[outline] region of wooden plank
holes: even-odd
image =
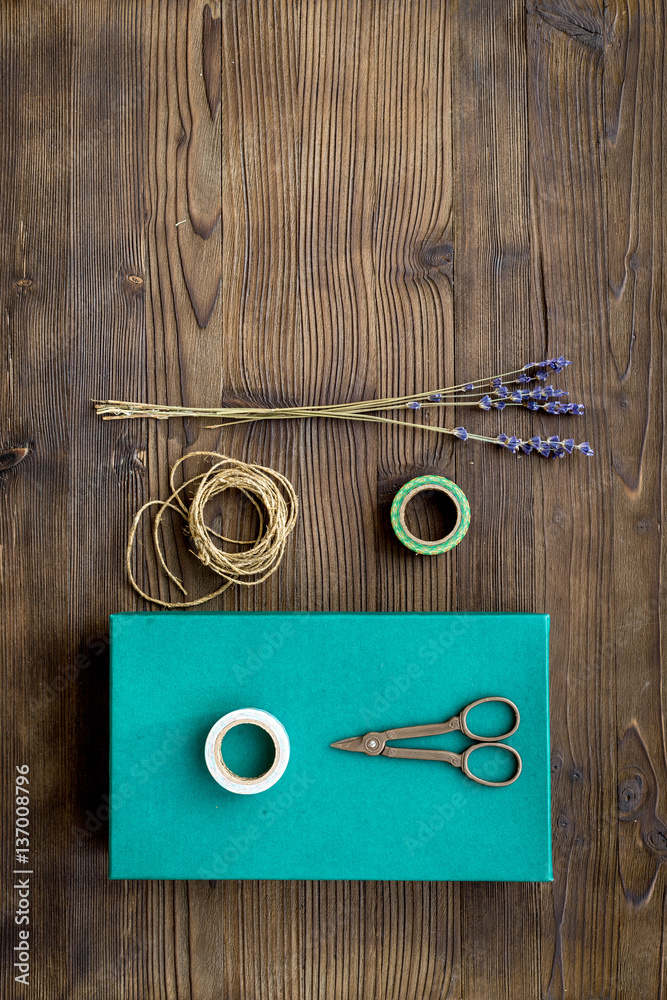
[[[71,44],[71,68],[65,97],[71,110],[64,169],[71,198],[68,225],[68,337],[67,401],[68,455],[68,519],[63,528],[67,542],[68,620],[72,656],[85,654],[80,672],[64,693],[63,706],[68,721],[60,738],[68,740],[70,759],[58,785],[58,800],[67,802],[70,830],[57,844],[59,880],[55,898],[62,907],[66,946],[60,970],[52,970],[35,955],[38,975],[46,994],[140,996],[145,982],[151,926],[150,907],[156,887],[107,881],[108,779],[108,616],[111,611],[132,609],[136,603],[124,580],[123,542],[133,510],[145,500],[148,441],[146,426],[102,424],[92,411],[91,398],[121,392],[137,399],[148,391],[146,372],[145,299],[147,280],[144,223],[145,205],[141,177],[143,123],[142,56],[142,3],[108,6],[70,5],[68,19]],[[75,906],[70,899],[71,886],[76,886]],[[47,941],[50,930],[38,929]],[[59,613],[51,602],[50,615]]]
[[[67,171],[71,114],[65,86],[71,72],[71,33],[64,7],[43,12],[39,3],[1,6],[0,13],[0,47],[3,110],[0,147],[2,230],[0,253],[2,328],[0,346],[0,452],[10,455],[0,476],[0,640],[2,744],[3,942],[0,992],[9,998],[27,992],[25,985],[14,982],[18,930],[30,929],[31,954],[40,938],[46,941],[55,974],[62,979],[65,970],[67,904],[63,894],[52,891],[73,859],[70,830],[73,802],[67,778],[63,798],[53,793],[72,771],[74,743],[70,673],[73,645],[68,623],[68,551],[65,530],[68,508],[70,430],[67,421],[67,393],[69,284],[67,271],[70,207]],[[15,863],[15,767],[29,765],[29,864]],[[29,870],[31,926],[14,924],[19,902],[14,869]],[[30,992],[41,999],[50,996],[47,982],[37,974],[33,958]]]
[[[666,216],[664,206],[667,139],[664,108],[667,92],[665,69],[665,4],[611,4],[605,8],[604,87],[604,132],[608,330],[604,387],[605,408],[610,415],[609,448],[614,525],[612,558],[613,580],[613,646],[608,655],[615,660],[616,726],[618,745],[618,860],[621,891],[618,895],[618,946],[612,976],[619,982],[618,997],[659,996],[664,993],[665,903],[665,861],[667,857],[667,811],[662,793],[667,779],[664,724],[663,647],[665,549],[660,525],[664,523],[662,471],[664,455],[665,351],[664,331]]]
[[[454,5],[454,24],[452,115],[454,126],[454,289],[456,382],[511,370],[544,356],[544,344],[530,328],[530,239],[525,23],[524,4],[515,1],[500,8],[490,0]],[[455,479],[470,498],[473,510],[469,535],[455,554],[456,606],[459,610],[544,611],[537,588],[544,556],[536,543],[532,501],[536,457],[514,456],[487,445],[468,443],[457,450]],[[529,886],[464,883],[461,887],[462,992],[466,998],[507,997],[533,999],[539,995],[539,889]],[[501,413],[467,412],[456,420],[477,433],[531,435],[529,415],[512,411]],[[512,656],[512,650],[497,650],[492,655]]]
[[[554,634],[552,684],[553,795],[555,884],[553,898],[544,904],[545,959],[542,970],[543,995],[660,996],[664,889],[652,896],[645,876],[654,876],[662,853],[659,842],[643,844],[632,820],[641,818],[655,835],[655,773],[634,727],[637,718],[655,766],[664,775],[664,751],[660,721],[659,619],[658,614],[660,551],[650,528],[660,507],[660,482],[653,474],[660,464],[661,379],[661,332],[650,284],[661,279],[650,258],[664,225],[653,187],[642,180],[661,160],[646,142],[632,156],[632,132],[664,128],[660,101],[662,53],[664,19],[630,8],[581,3],[568,6],[537,4],[529,16],[530,95],[536,277],[535,309],[552,343],[579,363],[570,380],[590,402],[584,434],[595,438],[597,457],[587,469],[579,462],[565,488],[545,494],[544,524],[547,553],[559,553],[548,561],[547,599],[561,625]],[[637,20],[646,54],[645,111],[637,117]],[[643,268],[633,256],[640,216],[647,240]],[[650,406],[652,384],[660,405]],[[555,568],[568,587],[554,581]],[[642,332],[634,350],[635,330]]]
[[[400,2],[376,5],[374,48],[368,57],[374,73],[371,111],[377,122],[369,155],[374,151],[372,225],[374,232],[372,252],[378,330],[377,391],[382,398],[449,384],[454,374],[452,264],[453,255],[450,30],[449,4],[409,5]],[[396,489],[413,477],[434,472],[454,478],[454,450],[451,439],[395,427],[384,429],[379,437],[380,563],[380,610],[452,610],[454,559],[424,559],[395,544],[389,524],[388,509]]]

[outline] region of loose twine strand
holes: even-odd
[[[170,472],[171,495],[165,500],[152,500],[143,505],[136,513],[130,531],[126,554],[126,567],[131,586],[147,601],[167,608],[190,607],[205,603],[235,584],[255,587],[276,571],[283,557],[288,537],[295,527],[298,511],[298,499],[293,486],[283,475],[269,468],[245,463],[216,452],[192,452],[177,460]],[[172,603],[152,596],[141,589],[133,573],[132,557],[139,525],[144,512],[154,506],[160,507],[153,521],[153,542],[162,570],[186,597],[187,592],[182,582],[168,567],[161,540],[162,519],[168,510],[174,511],[183,518],[194,547],[193,553],[199,561],[225,580],[221,587],[196,600]],[[259,530],[256,538],[250,541],[228,538],[207,525],[204,519],[205,508],[211,499],[231,488],[237,488],[252,503],[259,516]],[[214,463],[209,470],[187,480],[180,487],[175,485],[175,472],[185,461],[195,457],[207,458]],[[223,551],[215,540],[249,546],[245,551],[235,553]],[[199,483],[188,506],[181,494],[195,483]]]

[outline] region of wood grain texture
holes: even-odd
[[[14,897],[3,879],[2,996],[76,1000],[409,1000],[463,998],[656,1000],[664,994],[667,821],[662,679],[664,346],[665,9],[658,0],[473,0],[119,0],[25,1],[0,4],[1,128],[0,543],[2,830],[6,873],[11,859],[13,767],[27,760],[33,774],[34,949],[30,990],[12,983]],[[169,467],[184,451],[210,448],[277,468],[297,484],[303,514],[280,571],[257,590],[227,592],[211,606],[231,609],[548,611],[552,616],[551,660],[554,884],[547,885],[269,882],[107,882],[108,613],[142,607],[123,579],[123,546],[132,511],[146,499],[165,494]],[[392,428],[314,422],[209,430],[197,422],[104,424],[93,416],[88,399],[107,396],[183,404],[331,402],[402,393],[505,368],[556,352],[574,359],[567,387],[589,406],[582,426],[597,456],[550,463]],[[396,543],[388,523],[395,491],[412,476],[437,471],[456,480],[472,500],[472,526],[462,547],[437,560],[414,556]],[[209,587],[179,534],[164,533],[169,556],[195,595]],[[557,421],[472,413],[467,426],[553,433]],[[137,549],[137,575],[163,597],[177,597],[159,576],[148,546]],[[437,527],[437,514],[424,505],[413,512],[425,533]],[[250,515],[242,507],[230,529],[250,532]]]
[[[456,321],[455,350],[457,381],[465,380],[477,372],[500,373],[543,354],[544,346],[534,342],[530,330],[530,250],[525,9],[521,1],[507,3],[501,17],[493,0],[456,4],[453,64],[455,182],[454,221],[454,301]],[[477,526],[466,549],[458,549],[456,560],[456,610],[513,611],[543,610],[536,606],[536,584],[544,557],[535,543],[532,496],[535,467],[522,456],[508,463],[468,448],[457,451],[455,480],[469,497],[475,497],[473,513]],[[539,942],[534,921],[539,890],[534,886],[463,884],[461,890],[462,961],[462,995],[473,998],[492,996],[531,999],[539,995]],[[500,433],[530,435],[525,415],[512,410],[503,413],[465,415],[467,429],[481,433]],[[513,913],[531,914],[532,919],[512,920]],[[567,473],[565,469],[554,468],[551,475]]]

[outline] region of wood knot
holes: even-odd
[[[602,53],[604,42],[604,26],[600,18],[580,12],[572,11],[565,5],[553,0],[540,0],[528,4],[528,14],[537,16],[548,25],[572,39],[595,53]]]
[[[648,831],[645,837],[645,842],[649,849],[659,855],[667,855],[667,833],[661,823]]]
[[[452,244],[448,243],[424,248],[420,253],[421,262],[425,268],[429,269],[434,268],[438,268],[444,271],[450,279],[453,277],[453,262],[454,250]]]
[[[144,281],[143,277],[133,274],[127,275],[127,280],[131,283],[137,285],[143,285]]]
[[[626,820],[641,807],[646,796],[646,780],[644,774],[638,769],[626,768],[619,776],[618,799],[618,807],[622,819]]]
[[[141,477],[145,474],[146,451],[135,444],[129,434],[123,434],[117,440],[112,451],[112,467],[119,481],[126,482],[134,475]]]
[[[26,277],[16,280],[16,286],[20,288],[29,288],[33,283],[32,279]]]
[[[0,473],[5,472],[16,466],[26,458],[33,449],[29,446],[24,447],[16,447],[5,449],[0,452]]]

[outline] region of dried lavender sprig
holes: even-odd
[[[360,401],[355,403],[271,408],[226,407],[218,408],[190,408],[106,401],[96,403],[96,411],[106,419],[121,419],[141,417],[168,419],[173,416],[228,418],[225,422],[212,426],[221,427],[260,420],[291,419],[321,417],[393,424],[454,436],[463,441],[470,439],[503,446],[514,453],[522,452],[561,457],[576,449],[587,455],[594,454],[587,441],[576,445],[573,439],[533,438],[525,441],[513,435],[509,439],[505,434],[495,438],[470,432],[462,427],[449,428],[409,422],[378,415],[377,410],[395,410],[406,406],[411,409],[429,408],[433,406],[475,406],[483,409],[498,408],[511,405],[554,413],[582,413],[582,404],[558,403],[554,401],[568,394],[549,385],[530,390],[518,389],[510,391],[509,386],[537,380],[544,382],[548,377],[548,371],[559,372],[572,363],[561,357],[537,363],[532,362],[522,368],[485,379],[409,396]],[[495,399],[484,393],[478,398],[487,384],[492,389]],[[459,392],[469,393],[465,398],[456,397]]]
[[[544,457],[562,458],[576,450],[578,450],[587,457],[593,456],[594,452],[588,442],[575,443],[574,439],[570,438],[562,440],[556,435],[550,437],[546,439],[536,436],[523,440],[513,434],[510,438],[506,434],[500,433],[495,440],[497,444],[517,455],[520,451],[527,454],[535,452]]]
[[[168,419],[172,417],[227,417],[244,421],[248,419],[268,419],[279,414],[281,418],[329,415],[344,410],[349,413],[364,412],[393,408],[414,401],[426,400],[431,395],[450,395],[459,391],[470,391],[497,380],[503,383],[516,374],[516,381],[529,381],[533,378],[547,377],[546,368],[559,371],[572,362],[561,357],[537,363],[533,362],[518,369],[487,378],[427,392],[396,397],[361,401],[353,403],[316,405],[305,407],[289,407],[273,409],[233,407],[209,408],[199,408],[126,402],[116,400],[94,401],[96,412],[105,419],[127,419],[147,417],[155,419]],[[530,376],[526,373],[532,370],[534,374]]]
[[[548,445],[550,451],[555,446],[551,443],[559,439],[550,438],[546,440],[534,437],[525,441],[513,435],[511,439],[502,434],[495,438],[469,431],[463,426],[452,428],[424,424],[420,424],[372,415],[354,415],[332,414],[333,419],[349,419],[364,422],[372,422],[402,426],[453,436],[463,441],[472,440],[498,445],[512,441],[516,445],[507,449],[517,453],[519,449],[526,451],[522,446],[529,445],[528,452],[534,450],[544,455],[539,449],[538,444]],[[580,450],[585,456],[592,456],[594,453],[587,441],[576,445],[573,439],[557,442],[565,447],[567,455],[574,449]],[[233,426],[240,422],[249,422],[254,418],[247,418],[240,421],[231,421],[221,424],[211,425],[209,429]],[[272,416],[266,419],[280,419]]]
[[[576,403],[560,403],[551,399],[540,401],[528,399],[519,401],[504,398],[493,399],[487,394],[478,399],[472,400],[448,399],[441,402],[423,402],[419,400],[410,400],[408,403],[385,407],[385,411],[399,410],[406,408],[414,411],[430,409],[440,407],[473,407],[480,408],[486,411],[493,409],[503,410],[507,405],[536,411],[540,409],[552,414],[575,414],[580,415],[584,413],[584,405]]]
[[[551,402],[541,403],[530,401],[523,403],[513,403],[501,400],[492,402],[492,408],[503,410],[506,406],[516,408],[528,409],[534,412],[541,411],[549,414],[568,415],[583,415],[585,409],[584,404]]]
[[[544,439],[537,436],[524,440],[515,435],[510,436],[501,433],[495,438],[478,435],[469,432],[463,427],[456,427],[452,432],[455,436],[464,441],[471,438],[497,444],[516,455],[520,452],[527,454],[534,452],[544,457],[561,458],[577,450],[587,457],[593,456],[594,452],[588,442],[575,443],[574,439],[570,438],[562,440],[555,436]]]

